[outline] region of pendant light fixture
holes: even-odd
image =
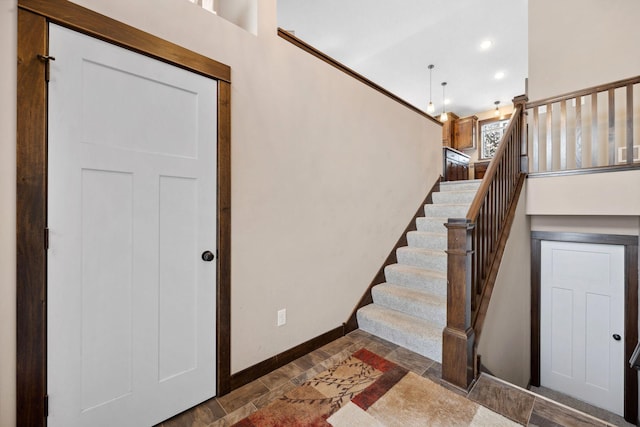
[[[441,83],[443,90],[443,102],[442,113],[440,117],[440,121],[442,122],[446,122],[448,120],[448,116],[445,110],[445,87],[447,84],[447,82],[443,82]]]
[[[430,91],[429,95],[429,103],[427,107],[427,113],[432,114],[434,113],[435,109],[435,107],[432,101],[432,71],[435,65],[431,64],[428,67],[430,74],[430,82],[429,87]]]
[[[496,105],[494,115],[496,116],[500,116],[499,105],[500,101],[495,101],[494,104]]]

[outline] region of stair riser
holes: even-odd
[[[403,298],[397,295],[385,291],[383,287],[376,286],[372,288],[372,295],[374,303],[384,307],[405,313],[432,322],[439,327],[445,328],[446,323],[446,304],[427,304],[411,299]]]
[[[438,278],[430,276],[418,274],[413,272],[402,271],[390,268],[392,266],[387,266],[385,269],[385,277],[387,282],[394,284],[408,287],[437,295],[446,296],[447,287],[446,286],[446,278]]]
[[[398,263],[417,267],[442,272],[446,272],[447,264],[447,260],[446,255],[439,256],[433,255],[429,255],[398,249],[396,253]]]
[[[456,204],[465,203],[470,204],[473,200],[475,196],[476,192],[474,191],[455,192],[451,191],[452,192],[438,192],[432,194],[432,199],[434,204],[446,204],[451,203]]]
[[[438,339],[424,339],[395,328],[390,325],[376,321],[358,312],[357,316],[359,328],[369,333],[406,348],[440,363],[442,362],[442,338]]]
[[[426,235],[419,233],[413,233],[409,232],[407,235],[407,239],[409,246],[419,248],[439,250],[445,250],[447,247],[447,235]]]
[[[468,205],[438,205],[428,204],[424,206],[425,216],[453,218],[462,218],[466,217],[469,207]]]
[[[445,218],[440,218],[436,219],[427,217],[418,217],[416,220],[416,227],[418,231],[437,233],[447,233],[446,227],[444,226]]]

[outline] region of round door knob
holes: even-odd
[[[613,336],[614,340],[619,341],[621,340],[621,336],[618,334],[613,334]]]
[[[201,257],[204,261],[208,262],[212,261],[215,257],[213,253],[212,252],[207,250],[208,251],[203,252]]]

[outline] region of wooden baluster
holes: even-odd
[[[608,94],[608,159],[609,157],[608,164],[611,165],[615,164],[615,94],[614,89],[609,89]]]
[[[474,225],[466,219],[450,219],[446,226],[448,230],[447,311],[447,324],[443,332],[443,346],[442,379],[457,387],[467,390],[474,380],[474,344],[475,334],[471,324],[471,299],[473,295],[471,291],[471,262],[473,254],[471,242]]]
[[[627,147],[626,160],[627,164],[633,163],[634,130],[633,121],[634,112],[633,93],[633,84],[628,84],[626,88],[627,101],[626,110],[626,149]]]
[[[598,158],[598,109],[597,92],[593,92],[591,95],[591,123],[592,127],[591,132],[591,144],[592,160],[591,167],[595,167],[599,165]]]
[[[496,180],[494,184],[494,214],[492,217],[492,223],[493,223],[491,239],[491,254],[495,253],[496,245],[496,236],[498,231],[499,225],[501,197],[503,181],[502,182],[503,162],[504,158],[502,158],[498,165],[496,173]],[[489,268],[489,263],[490,259],[487,259],[487,272]]]
[[[553,170],[553,154],[552,146],[553,142],[552,135],[552,104],[548,103],[546,106],[546,167],[546,171],[549,171]]]
[[[575,164],[577,169],[582,168],[582,112],[581,107],[582,99],[580,95],[575,98],[576,107],[575,108],[575,149],[576,153],[575,158]]]
[[[533,172],[539,172],[539,107],[534,107],[533,120],[533,145],[532,149],[533,153],[532,152],[533,158]]]
[[[560,103],[561,114],[560,121],[561,130],[560,131],[560,170],[566,170],[567,166],[567,134],[566,111],[566,100],[562,100]]]

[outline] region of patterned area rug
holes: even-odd
[[[316,426],[350,427],[393,426],[514,426],[519,425],[504,417],[399,366],[365,349],[361,349],[340,363],[316,376],[234,425],[239,427]]]

